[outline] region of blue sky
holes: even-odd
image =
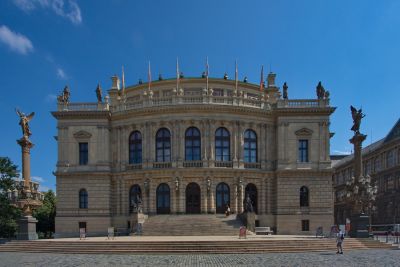
[[[55,97],[67,83],[71,89],[71,100],[77,102],[96,101],[94,90],[99,82],[105,90],[111,86],[110,76],[121,71],[121,65],[125,66],[125,77],[127,85],[136,83],[139,78],[147,79],[147,61],[151,61],[153,78],[160,73],[165,77],[173,77],[175,73],[175,60],[179,56],[180,68],[187,76],[199,76],[204,69],[205,57],[209,56],[210,76],[222,77],[225,71],[234,78],[234,61],[238,61],[240,79],[247,75],[250,82],[258,83],[261,65],[277,73],[277,81],[280,86],[286,81],[289,87],[289,98],[315,98],[315,87],[320,79],[331,94],[331,103],[338,108],[331,118],[331,131],[336,133],[331,142],[331,153],[336,154],[352,151],[349,142],[352,123],[349,106],[361,107],[367,115],[361,126],[363,132],[369,136],[365,145],[384,137],[399,118],[398,101],[400,94],[400,1],[265,1],[241,1],[237,0],[215,1],[160,1],[98,0],[94,1],[64,0],[2,0],[0,4],[0,91],[1,133],[0,156],[8,156],[21,167],[20,149],[15,140],[22,135],[14,109],[18,107],[27,113],[35,110],[36,115],[31,123],[32,134],[31,139],[36,145],[31,152],[31,174],[42,183],[42,189],[55,188],[55,179],[52,173],[55,169],[57,153],[56,140],[56,122],[49,112],[56,110]]]

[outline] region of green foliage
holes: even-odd
[[[53,191],[49,189],[49,191],[45,193],[44,198],[43,205],[35,210],[33,212],[33,216],[38,220],[37,227],[38,232],[40,237],[46,238],[50,238],[55,231],[55,227],[56,205],[56,197]]]
[[[0,157],[0,237],[10,238],[14,237],[17,230],[17,225],[16,221],[21,215],[21,210],[11,204],[7,196],[7,190],[14,190],[14,185],[13,178],[19,177],[17,166],[13,164],[9,158],[5,157]]]

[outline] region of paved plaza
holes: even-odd
[[[306,253],[287,253],[265,254],[253,254],[247,255],[243,254],[195,255],[127,255],[89,255],[81,254],[77,255],[59,254],[33,253],[0,253],[0,266],[74,266],[170,266],[277,266],[364,266],[400,266],[400,250],[359,250],[357,251],[350,251],[342,255],[336,255],[334,251],[330,252]]]

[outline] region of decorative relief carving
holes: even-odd
[[[309,136],[313,134],[313,131],[307,128],[303,128],[301,129],[296,131],[295,134],[299,136]]]
[[[79,131],[73,134],[73,136],[77,139],[87,139],[91,138],[92,134],[86,131],[80,130],[82,131]]]

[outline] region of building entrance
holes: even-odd
[[[160,184],[157,189],[157,213],[160,214],[169,214],[170,212],[170,189],[168,185],[164,183],[162,184]]]
[[[186,190],[186,213],[189,214],[199,214],[201,211],[201,205],[200,186],[196,183],[191,183],[187,185]]]

